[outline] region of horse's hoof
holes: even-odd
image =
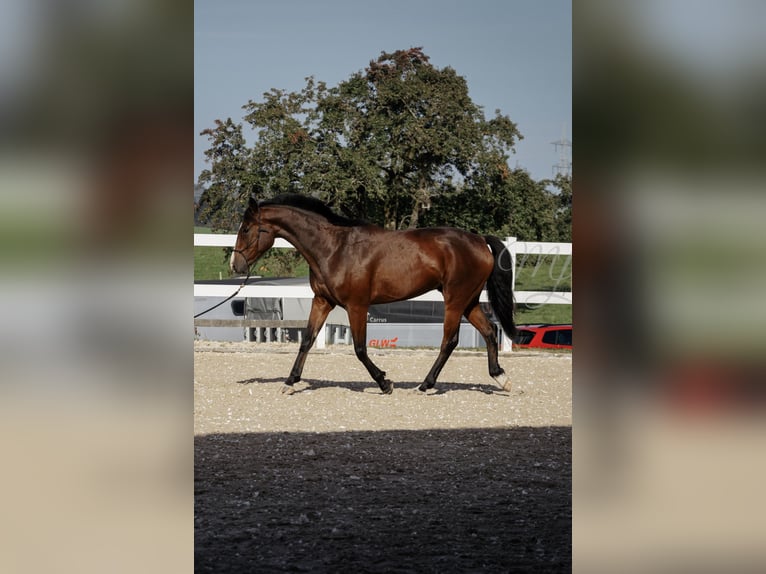
[[[384,385],[381,390],[383,395],[388,395],[392,394],[393,390],[393,382],[387,379],[385,380],[384,381]]]
[[[280,391],[282,394],[291,395],[295,393],[295,391],[294,387],[290,385],[285,384],[281,387]]]
[[[504,390],[508,392],[512,391],[512,383],[510,377],[504,374],[498,376],[493,378],[500,387]]]
[[[427,388],[421,385],[416,387],[412,390],[413,393],[421,396],[425,396],[426,394]]]

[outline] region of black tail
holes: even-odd
[[[506,247],[497,237],[487,235],[485,239],[490,248],[495,259],[495,264],[492,272],[487,282],[487,291],[491,306],[507,336],[513,338],[517,332],[514,321],[514,313],[515,305],[513,291],[513,276],[514,270],[511,256]]]

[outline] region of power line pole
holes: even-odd
[[[572,141],[565,137],[565,127],[562,125],[562,134],[560,140],[552,142],[559,159],[558,163],[553,165],[552,172],[554,176],[559,175],[571,176],[572,166],[571,154],[572,146]]]

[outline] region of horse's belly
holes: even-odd
[[[413,282],[410,278],[402,276],[396,280],[389,280],[377,281],[371,292],[371,304],[379,304],[405,300],[416,297],[439,287],[439,282],[435,278],[424,281]]]

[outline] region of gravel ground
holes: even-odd
[[[298,351],[295,345],[195,342],[195,563],[198,572],[555,572],[571,570],[571,354],[522,352],[501,355],[501,364],[515,383],[511,393],[500,390],[487,373],[485,352],[456,351],[443,370],[435,389],[425,396],[415,391],[436,357],[436,350],[370,350],[371,357],[395,383],[394,394],[385,397],[347,346],[311,352],[296,393],[288,397],[278,392]]]

